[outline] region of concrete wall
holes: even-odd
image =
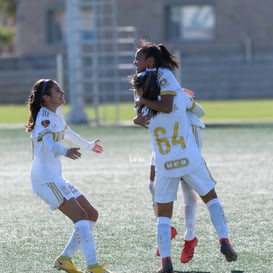
[[[65,8],[65,4],[64,0],[26,0],[22,1],[18,1],[17,16],[16,49],[17,55],[23,56],[26,55],[38,55],[62,53],[66,53],[66,47],[63,45],[56,45],[48,44],[47,39],[47,19],[46,21],[47,12],[52,8]]]
[[[247,59],[243,51],[235,51],[224,54],[221,52],[216,52],[209,54],[190,54],[182,56],[182,85],[194,90],[196,94],[196,97],[205,100],[214,100],[218,99],[222,100],[229,99],[262,99],[269,98],[273,99],[273,77],[272,73],[273,69],[273,53],[265,51],[254,53],[251,60]]]
[[[178,78],[180,78],[182,86],[189,88],[195,91],[197,98],[201,100],[246,99],[262,99],[269,98],[273,99],[273,78],[272,74],[273,68],[273,53],[265,51],[257,52],[252,56],[252,60],[248,60],[242,51],[235,51],[224,54],[221,52],[215,52],[210,54],[204,53],[185,54],[181,53],[182,63],[181,69]],[[25,103],[29,91],[33,83],[40,78],[48,78],[57,79],[56,59],[54,55],[44,56],[5,59],[5,62],[0,62],[0,103]],[[124,79],[121,84],[120,97],[120,101],[132,101],[132,95],[129,90],[130,86]],[[114,102],[114,98],[111,95],[111,86],[108,94],[101,92],[101,101],[109,100]],[[69,101],[69,93],[67,81],[67,73],[65,68],[64,86],[68,103]],[[86,102],[92,102],[92,98],[88,92],[89,87],[85,94]],[[124,74],[119,77],[125,79],[131,72],[121,71]]]
[[[42,78],[48,78],[57,79],[56,57],[51,55],[47,56],[31,57],[16,57],[1,59],[0,64],[0,104],[5,103],[10,103],[21,104],[26,102],[29,92],[31,88],[35,81]]]
[[[264,0],[258,4],[256,0],[227,0],[223,1],[211,0],[159,0],[155,1],[139,0],[117,0],[117,17],[119,26],[134,26],[136,30],[136,37],[166,44],[170,51],[176,54],[178,51],[182,58],[182,68],[179,76],[182,80],[182,85],[195,90],[198,98],[203,99],[236,99],[259,98],[273,98],[273,23],[272,16],[273,0]],[[66,54],[66,45],[51,45],[47,43],[46,13],[52,8],[64,8],[65,4],[64,0],[26,0],[19,1],[18,10],[17,51],[19,57],[0,59],[0,103],[24,103],[33,82],[40,78],[57,78],[55,55],[59,53]],[[207,3],[215,5],[216,19],[215,37],[212,41],[171,42],[166,39],[165,19],[165,11],[168,5],[176,3],[193,4]],[[124,99],[131,99],[131,95],[127,97],[129,85],[124,84],[121,91]],[[132,55],[126,62],[132,63],[135,51],[132,51]],[[67,88],[66,74],[64,87]]]
[[[260,3],[255,0],[227,0],[223,1],[211,0],[159,0],[155,1],[139,0],[116,0],[117,6],[117,18],[119,26],[135,26],[138,38],[144,38],[151,41],[165,43],[172,50],[181,50],[186,53],[189,52],[199,52],[239,50],[244,48],[246,41],[251,41],[254,50],[273,49],[273,22],[272,18],[273,0],[264,0]],[[53,45],[47,44],[46,37],[46,14],[52,8],[64,8],[65,4],[64,0],[26,0],[19,1],[18,12],[17,50],[19,55],[40,54],[53,54],[57,52],[65,53],[65,45]],[[170,42],[166,37],[166,10],[169,5],[178,3],[181,4],[200,4],[209,3],[215,6],[216,19],[215,38],[211,41],[192,41]]]

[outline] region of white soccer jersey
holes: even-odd
[[[47,182],[53,182],[62,179],[62,167],[60,157],[65,155],[68,149],[62,145],[62,141],[66,139],[72,142],[82,148],[91,150],[95,143],[89,142],[82,138],[70,128],[67,125],[60,110],[53,112],[44,107],[42,107],[38,113],[35,126],[31,133],[33,149],[33,160],[31,170],[31,178],[34,191],[40,185]]]
[[[187,115],[191,125],[196,126],[201,128],[205,128],[205,124],[197,117],[197,115],[190,111],[187,111]]]
[[[191,110],[194,106],[195,102],[185,93],[181,92],[181,88],[173,74],[170,70],[160,68],[159,71],[158,77],[161,88],[161,96],[168,94],[174,95],[173,106],[172,112],[167,114],[163,113],[159,113],[154,117],[150,119],[149,130],[153,146],[155,157],[155,162],[157,174],[160,175],[170,177],[179,177],[188,173],[204,160],[203,159],[194,138],[189,119],[187,114],[187,110]]]

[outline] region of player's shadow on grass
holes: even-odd
[[[208,271],[180,271],[174,270],[174,273],[212,273]],[[238,270],[231,270],[231,272],[229,273],[244,273],[244,271]]]
[[[201,271],[178,271],[174,270],[174,273],[210,273],[212,272],[208,272],[206,271],[207,272]]]
[[[201,271],[180,271],[174,270],[174,273],[210,273],[212,272],[208,272],[206,271],[207,272]]]

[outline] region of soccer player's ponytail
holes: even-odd
[[[170,53],[167,49],[163,44],[159,44],[158,46],[160,49],[162,56],[162,63],[161,67],[167,68],[171,70],[174,70],[179,67],[179,64],[176,57]]]
[[[36,118],[39,111],[44,104],[43,97],[43,95],[50,95],[50,90],[54,83],[54,81],[53,80],[43,79],[39,79],[33,86],[30,92],[27,102],[30,112],[30,114],[28,122],[25,126],[25,131],[27,132],[31,132],[34,127],[36,122]]]
[[[138,49],[145,55],[145,59],[147,59],[151,57],[154,59],[154,68],[166,68],[173,71],[174,70],[179,67],[179,63],[176,57],[170,53],[166,47],[162,44],[158,44],[147,41],[143,39],[141,39],[138,43]]]

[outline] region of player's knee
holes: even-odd
[[[99,214],[97,210],[93,208],[93,210],[88,213],[89,219],[91,221],[96,222],[98,220]]]
[[[78,216],[79,220],[89,220],[89,217],[87,211],[86,211],[83,209],[79,209],[77,213],[77,218]]]
[[[215,189],[213,189],[206,194],[207,195],[201,196],[201,198],[206,205],[210,200],[217,198],[217,195]]]

